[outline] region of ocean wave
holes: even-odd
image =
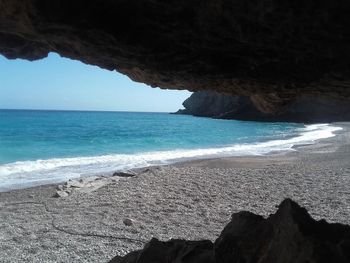
[[[294,145],[309,144],[313,144],[316,140],[328,138],[335,136],[334,132],[343,128],[325,124],[312,124],[300,129],[297,136],[283,140],[272,140],[264,142],[248,144],[238,144],[225,147],[186,150],[182,149],[167,151],[159,151],[134,154],[119,154],[89,157],[57,158],[42,160],[17,162],[0,165],[0,191],[18,188],[22,188],[41,184],[54,183],[82,176],[87,176],[99,174],[109,174],[115,171],[122,171],[156,165],[170,164],[179,161],[193,159],[219,157],[256,155],[263,155],[278,151],[285,151],[292,150]]]

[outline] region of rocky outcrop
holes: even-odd
[[[256,262],[263,263],[303,263],[307,262],[314,263],[327,263],[331,262],[344,263],[350,262],[350,226],[338,224],[330,224],[323,220],[316,221],[310,217],[306,210],[287,198],[281,203],[277,212],[266,219],[260,216],[247,212],[240,212],[232,215],[231,221],[225,228],[214,244],[209,241],[196,241],[174,240],[163,242],[153,239],[142,250],[130,253],[123,258],[119,257],[114,258],[110,263],[155,263],[159,262],[176,263],[241,263],[246,262],[252,263]]]
[[[216,262],[226,263],[231,262],[258,262],[262,263],[285,262],[292,262],[296,263],[309,262],[339,262],[350,262],[350,227],[339,224],[328,224],[325,220],[317,221],[313,220],[304,208],[287,199],[281,203],[277,212],[273,215],[266,219],[248,212],[240,212],[232,216],[232,220],[225,228],[215,243]]]
[[[90,193],[97,190],[102,187],[118,182],[120,178],[127,178],[136,176],[135,173],[118,172],[114,172],[112,176],[96,176],[84,177],[76,179],[70,179],[62,185],[57,185],[56,193],[52,196],[58,198],[63,197],[67,197],[73,194],[78,193]]]
[[[165,262],[169,263],[173,262],[180,263],[215,263],[214,252],[214,246],[212,242],[207,240],[199,241],[171,240],[167,242],[163,242],[153,238],[149,243],[145,245],[144,249],[140,251],[132,252],[124,257],[117,257],[110,261],[110,263],[163,263]]]
[[[338,99],[322,97],[301,96],[292,100],[280,107],[278,111],[271,113],[266,113],[259,110],[251,97],[241,96],[235,96],[213,92],[202,91],[193,93],[189,98],[184,101],[183,105],[185,109],[179,110],[176,114],[183,114],[206,117],[243,120],[270,121],[313,122],[350,121],[350,99]]]
[[[184,109],[179,110],[176,114],[183,114],[203,117],[222,118],[226,118],[245,119],[249,120],[256,119],[260,119],[267,115],[258,110],[252,102],[249,97],[243,96],[233,96],[228,94],[224,94],[210,91],[201,91],[199,92],[195,92],[188,98],[183,102]]]
[[[350,5],[348,0],[326,1],[313,0],[303,1],[263,0],[259,1],[247,0],[113,0],[104,1],[96,0],[0,0],[0,53],[8,58],[41,59],[51,52],[110,70],[116,70],[127,75],[133,80],[146,83],[154,87],[168,88],[172,89],[209,90],[237,95],[254,96],[254,103],[264,112],[274,112],[290,100],[301,95],[324,95],[339,98],[350,97]]]

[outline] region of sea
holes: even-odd
[[[298,123],[284,123],[225,120],[163,113],[127,112],[62,111],[22,110],[0,110],[0,191],[4,191],[60,182],[79,177],[98,175],[111,175],[117,171],[123,171],[157,165],[164,165],[189,160],[208,158],[236,156],[250,156],[265,155],[277,152],[294,150],[293,146],[303,144],[311,144],[318,140],[335,136],[334,132],[342,128],[329,124],[318,124],[306,125]]]

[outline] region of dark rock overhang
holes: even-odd
[[[264,111],[273,111],[290,99],[300,95],[323,95],[339,98],[350,97],[350,6],[349,0],[325,1],[314,0],[302,1],[272,0],[249,1],[244,0],[109,0],[0,0],[0,53],[9,58],[21,58],[32,60],[43,58],[50,52],[56,52],[63,56],[111,70],[116,70],[127,75],[133,80],[146,83],[154,87],[175,89],[202,90],[211,90],[233,94],[253,96],[252,100]]]

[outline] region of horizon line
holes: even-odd
[[[174,112],[166,111],[142,111],[124,110],[88,110],[70,109],[27,109],[13,108],[15,109],[4,108],[0,108],[0,111],[58,111],[77,112],[123,112],[128,113],[126,112],[133,113],[172,113]]]

